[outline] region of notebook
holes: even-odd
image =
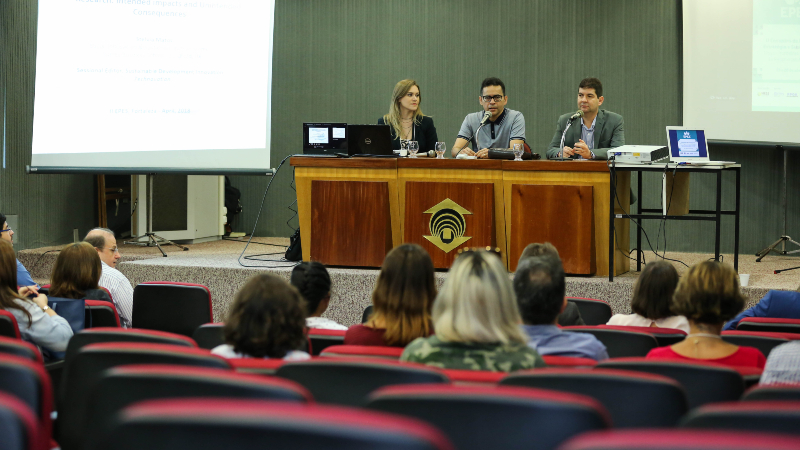
[[[670,163],[680,163],[698,165],[721,165],[736,164],[732,161],[714,161],[710,159],[707,142],[704,130],[686,127],[670,126],[666,126]]]
[[[396,156],[393,151],[389,125],[347,125],[347,140],[348,154],[351,156],[361,155],[368,156]]]

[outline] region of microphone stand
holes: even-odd
[[[454,157],[454,159],[458,157],[458,156],[461,152],[473,139],[474,137],[474,142],[478,147],[478,143],[477,136],[478,138],[478,133],[485,124],[485,120],[484,122],[480,124],[478,128],[473,135],[462,148],[458,151]]]
[[[573,122],[574,118],[573,118],[568,121],[568,122],[562,135],[560,143],[560,150],[559,157],[560,159],[564,159],[563,152],[565,140],[565,137],[568,130],[571,126]]]

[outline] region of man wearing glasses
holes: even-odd
[[[490,148],[500,148],[505,149],[512,148],[514,144],[524,144],[525,138],[525,120],[521,112],[505,108],[509,97],[505,95],[505,85],[499,78],[490,77],[483,80],[480,91],[479,102],[483,108],[483,111],[468,114],[463,122],[454,146],[451,151],[453,157],[463,154],[480,158],[488,158],[488,152]],[[490,115],[476,137],[475,135],[487,111]],[[466,146],[471,142],[479,151],[474,151]]]
[[[33,280],[29,272],[21,263],[17,258],[17,283],[18,287],[29,287],[33,293],[37,293],[39,287]],[[13,239],[14,231],[9,228],[5,215],[0,212],[0,224],[2,224],[2,229],[0,229],[0,239],[6,240],[13,245]]]
[[[115,267],[121,257],[113,231],[105,228],[95,228],[88,233],[84,240],[95,247],[101,260],[102,272],[98,285],[109,291],[119,314],[122,326],[126,328],[131,326],[133,294],[133,289],[129,280]]]

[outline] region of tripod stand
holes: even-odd
[[[147,207],[147,231],[142,235],[132,237],[130,241],[126,241],[123,243],[128,244],[151,247],[156,246],[164,257],[168,256],[164,251],[159,244],[170,245],[174,245],[188,252],[189,248],[182,246],[155,234],[152,227],[153,213],[153,180],[154,174],[146,174],[149,191],[146,199]]]
[[[791,251],[786,251],[786,242],[790,243],[800,247],[800,243],[796,242],[787,235],[787,204],[788,200],[787,185],[788,151],[785,147],[779,145],[775,148],[783,151],[783,177],[782,181],[783,185],[782,194],[783,220],[783,234],[779,239],[769,246],[755,254],[757,257],[756,262],[759,262],[772,251],[775,251],[782,255],[786,255],[800,252],[800,249]],[[780,251],[774,249],[780,244],[781,247]]]

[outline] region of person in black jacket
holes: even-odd
[[[421,101],[421,95],[419,87],[415,81],[411,79],[400,80],[395,86],[392,95],[389,112],[377,121],[379,125],[385,124],[391,127],[392,145],[394,150],[400,150],[402,141],[417,141],[419,145],[419,152],[424,153],[433,149],[438,139],[437,133],[432,118],[423,114],[420,107]]]

